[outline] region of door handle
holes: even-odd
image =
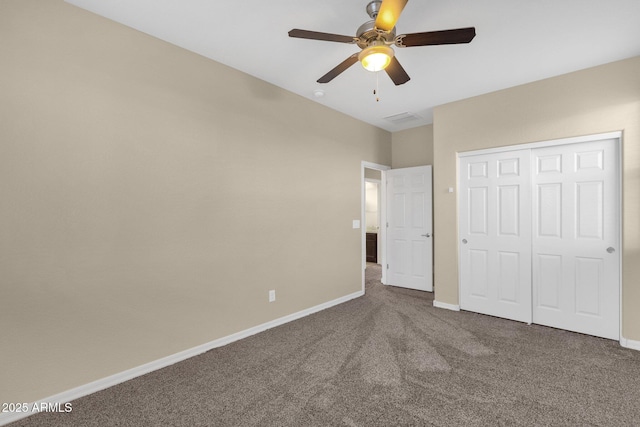
[[[616,251],[615,250],[613,247],[608,247],[607,250],[608,253],[612,253]]]
[[[462,239],[462,243],[465,244],[469,243],[468,242],[467,239]]]
[[[433,236],[429,233],[425,234],[420,235],[423,237],[428,237],[426,238]]]

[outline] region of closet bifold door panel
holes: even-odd
[[[533,238],[532,242],[533,322],[540,324],[611,339],[619,339],[619,306],[620,302],[619,269],[618,187],[617,148],[615,139],[583,143],[563,145],[533,150]]]
[[[531,307],[531,280],[530,149],[460,158],[459,202],[460,216],[459,228],[460,246],[460,305],[462,309],[530,323],[532,318]]]
[[[539,143],[527,148],[463,155],[459,159],[459,213],[460,309],[617,340],[620,336],[620,203],[619,138],[603,139],[592,137],[588,140],[569,143]]]

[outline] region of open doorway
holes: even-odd
[[[365,169],[365,238],[366,242],[365,253],[367,263],[372,263],[381,264],[381,257],[378,255],[382,253],[380,246],[382,240],[378,238],[380,228],[381,188],[381,171],[369,169]]]
[[[365,287],[365,272],[368,258],[370,262],[383,266],[382,271],[382,283],[386,283],[386,269],[384,268],[386,256],[386,226],[386,203],[384,179],[384,173],[391,167],[362,161],[361,169],[361,224],[362,254],[361,258],[362,262],[362,288],[364,293]]]

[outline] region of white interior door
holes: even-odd
[[[387,188],[387,225],[387,261],[388,267],[387,284],[408,288],[426,291],[433,291],[433,282],[432,203],[432,166],[422,166],[409,168],[393,169],[386,172]]]
[[[459,193],[460,213],[459,229],[460,243],[460,305],[462,309],[531,323],[531,256],[530,185],[530,150],[520,150],[501,153],[464,157],[460,159]]]
[[[558,146],[533,150],[534,167],[533,228],[533,322],[545,325],[612,339],[619,339],[619,264],[618,191],[617,148],[615,139],[593,142]]]

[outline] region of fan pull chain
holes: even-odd
[[[379,102],[380,99],[378,95],[379,93],[379,72],[377,72],[375,73],[376,77],[376,87],[373,92],[374,96],[376,96],[376,102]]]

